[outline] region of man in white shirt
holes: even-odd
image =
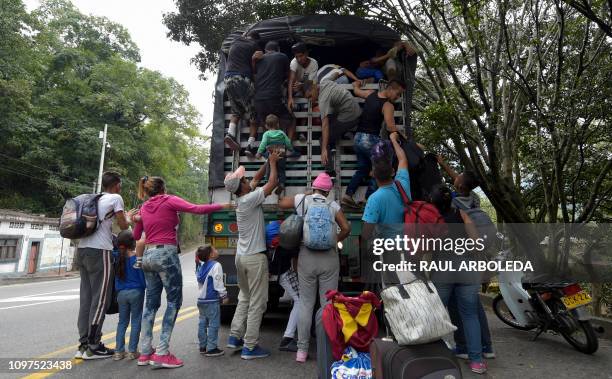
[[[238,302],[232,322],[227,347],[231,349],[237,349],[242,348],[241,358],[247,360],[267,357],[271,353],[267,350],[258,346],[261,321],[267,305],[268,295],[268,261],[266,253],[265,232],[265,223],[262,205],[277,185],[277,163],[280,157],[279,152],[272,152],[269,157],[270,174],[267,182],[263,187],[257,188],[257,182],[265,175],[265,164],[258,171],[252,181],[245,179],[245,169],[242,165],[234,172],[227,175],[224,181],[226,190],[236,195],[237,199],[236,218],[238,226],[238,240],[235,260],[239,287]]]
[[[288,88],[288,105],[289,109],[293,109],[294,102],[293,97],[295,93],[303,92],[302,88],[305,81],[315,79],[318,69],[318,62],[313,58],[309,57],[309,53],[306,44],[302,42],[298,42],[292,46],[292,50],[294,57],[290,63],[290,68]]]
[[[126,230],[129,226],[125,216],[123,199],[119,194],[121,190],[121,179],[118,173],[112,172],[105,172],[102,177],[103,194],[98,201],[98,225],[94,233],[81,239],[78,244],[77,259],[80,272],[80,305],[78,319],[79,340],[80,346],[74,357],[78,359],[91,360],[111,357],[115,352],[111,349],[107,348],[101,343],[102,327],[107,309],[110,304],[113,285],[112,281],[114,277],[113,272],[112,257],[113,243],[111,230],[113,221],[116,217],[120,230]]]

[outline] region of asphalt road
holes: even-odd
[[[249,361],[241,360],[237,353],[215,358],[207,358],[199,355],[197,341],[197,286],[194,275],[193,251],[182,256],[184,283],[184,301],[171,341],[171,351],[186,362],[184,367],[171,370],[153,370],[148,367],[139,367],[132,361],[114,362],[110,360],[82,362],[76,361],[73,369],[50,373],[37,373],[29,378],[56,377],[83,377],[110,378],[117,377],[140,378],[148,377],[281,379],[316,378],[316,362],[311,359],[305,364],[297,364],[292,353],[279,352],[276,348],[286,325],[287,314],[282,312],[266,315],[262,328],[261,345],[272,350],[271,358]],[[0,286],[0,361],[6,369],[7,359],[58,358],[70,359],[76,350],[77,338],[76,322],[78,310],[79,278],[57,281]],[[612,341],[600,340],[600,349],[594,356],[587,356],[576,351],[559,336],[543,335],[536,341],[531,341],[532,334],[507,327],[489,313],[494,345],[498,358],[489,361],[489,371],[484,377],[497,378],[599,378],[612,379]],[[105,345],[113,347],[117,315],[107,316],[103,331]],[[220,345],[227,341],[228,328],[225,324],[220,331]],[[469,372],[467,364],[462,363],[465,378],[483,377]],[[13,374],[0,370],[0,377],[22,377],[27,374]],[[163,313],[158,313],[154,335],[159,337],[159,327]],[[315,357],[314,345],[310,356]],[[161,312],[166,307],[162,304]]]

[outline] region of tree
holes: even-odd
[[[205,182],[206,158],[198,128],[199,114],[189,102],[188,93],[179,83],[154,71],[138,67],[139,51],[124,27],[104,18],[82,15],[70,2],[58,0],[43,1],[40,8],[28,14],[19,0],[9,0],[0,9],[1,28],[7,37],[0,40],[0,93],[8,96],[0,96],[0,181],[0,207],[14,208],[58,216],[65,199],[91,190],[97,177],[101,143],[97,134],[108,123],[111,148],[107,150],[105,168],[119,171],[123,177],[123,194],[127,207],[137,204],[136,187],[139,178],[145,174],[164,176],[170,193],[177,193],[193,201],[205,201],[205,187],[196,184]],[[182,227],[183,234],[194,237],[202,227],[191,221]]]

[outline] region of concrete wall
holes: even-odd
[[[0,274],[17,273],[27,273],[31,248],[33,242],[39,242],[39,250],[36,268],[36,272],[48,270],[58,269],[60,266],[69,270],[72,266],[73,254],[74,248],[71,247],[70,240],[61,237],[57,228],[57,220],[38,216],[23,214],[15,212],[7,213],[0,212],[0,238],[15,238],[19,240],[17,248],[18,254],[17,260],[5,263],[0,263]]]

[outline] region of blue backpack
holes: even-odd
[[[336,244],[336,233],[337,229],[330,206],[325,199],[312,197],[304,218],[303,235],[303,242],[305,246],[312,250],[328,250],[334,248]]]

